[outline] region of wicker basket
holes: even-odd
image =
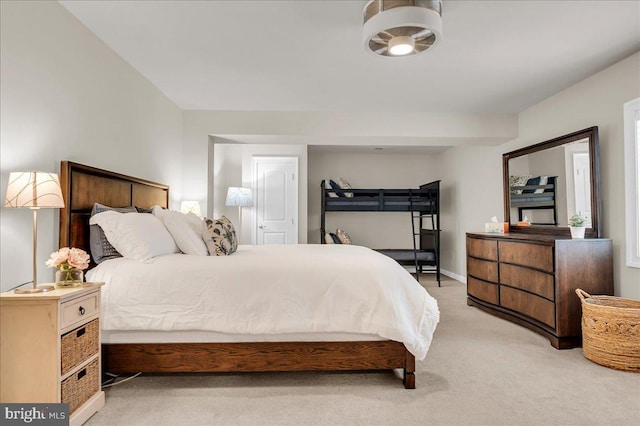
[[[92,396],[96,394],[100,389],[100,373],[98,360],[96,359],[77,372],[73,374],[61,383],[61,403],[69,403],[69,413],[70,415]]]
[[[96,319],[63,335],[61,339],[61,375],[65,375],[83,362],[88,359],[99,351],[99,320]]]
[[[640,373],[640,301],[633,300],[610,296],[592,296],[580,289],[576,289],[576,293],[581,300],[582,308],[582,322],[583,350],[586,358],[598,364],[615,369]]]

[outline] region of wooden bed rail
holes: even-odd
[[[406,389],[415,389],[415,357],[400,343],[393,341],[364,341],[360,342],[261,342],[239,343],[181,343],[147,344],[103,344],[103,372],[121,373],[224,372],[264,372],[323,371],[386,370],[400,368],[404,370],[403,382]]]

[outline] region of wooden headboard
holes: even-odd
[[[89,217],[95,202],[112,207],[119,207],[134,206],[147,208],[156,205],[168,208],[169,200],[169,187],[165,185],[68,161],[61,161],[60,180],[65,206],[60,212],[59,231],[59,247],[72,247],[81,248],[89,253]]]

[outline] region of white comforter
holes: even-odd
[[[241,247],[231,256],[194,256],[175,254],[157,257],[150,263],[142,263],[122,258],[105,261],[88,273],[88,281],[105,281],[102,293],[102,328],[108,330],[207,330],[228,333],[271,334],[282,333],[337,332],[376,334],[384,338],[402,342],[417,359],[424,359],[440,316],[437,303],[407,271],[390,258],[364,247],[347,245],[250,245]]]

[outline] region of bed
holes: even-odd
[[[517,208],[519,221],[523,221],[524,212],[528,210],[550,210],[552,214],[552,219],[548,222],[544,223],[540,222],[530,223],[534,225],[541,225],[545,224],[554,225],[558,224],[557,217],[556,188],[557,176],[510,176],[510,204],[511,208]]]
[[[440,180],[427,183],[422,185],[418,188],[400,189],[368,189],[340,188],[332,179],[330,185],[325,179],[321,183],[321,211],[320,240],[324,245],[326,232],[326,213],[331,212],[409,212],[412,226],[413,248],[409,249],[374,249],[393,259],[401,265],[415,267],[416,281],[427,267],[434,271],[439,287],[441,282],[440,269]]]
[[[244,332],[242,341],[223,333],[197,329],[180,331],[156,329],[148,330],[142,328],[127,330],[104,330],[103,335],[103,371],[112,373],[229,372],[381,370],[402,369],[404,387],[410,389],[415,388],[415,352],[422,358],[429,346],[418,348],[409,344],[411,352],[402,341],[392,339],[393,333],[374,336],[371,332],[358,333],[330,330],[317,333],[305,333],[298,330],[285,328],[279,333],[270,330],[265,335]],[[114,207],[135,206],[148,208],[153,205],[168,206],[169,188],[164,185],[63,160],[60,175],[66,207],[60,212],[60,245],[89,249],[89,220],[91,209],[96,202]],[[112,298],[115,293],[115,285],[111,291],[109,270],[127,270],[134,267],[128,274],[136,275],[135,269],[142,265],[130,265],[127,259],[116,259],[105,262],[88,273],[91,278],[107,280],[102,292]],[[239,261],[245,256],[263,257],[264,253],[252,253],[260,248],[240,247],[238,253],[228,257]],[[438,319],[437,306],[429,308],[429,320],[432,334]],[[170,272],[172,259],[180,255],[164,257]],[[103,321],[108,325],[115,317],[108,312]],[[141,292],[134,297],[146,297]],[[225,259],[209,259],[209,261],[220,261]],[[343,285],[342,290],[347,291],[349,287]],[[119,299],[117,306],[121,304],[123,299]]]

